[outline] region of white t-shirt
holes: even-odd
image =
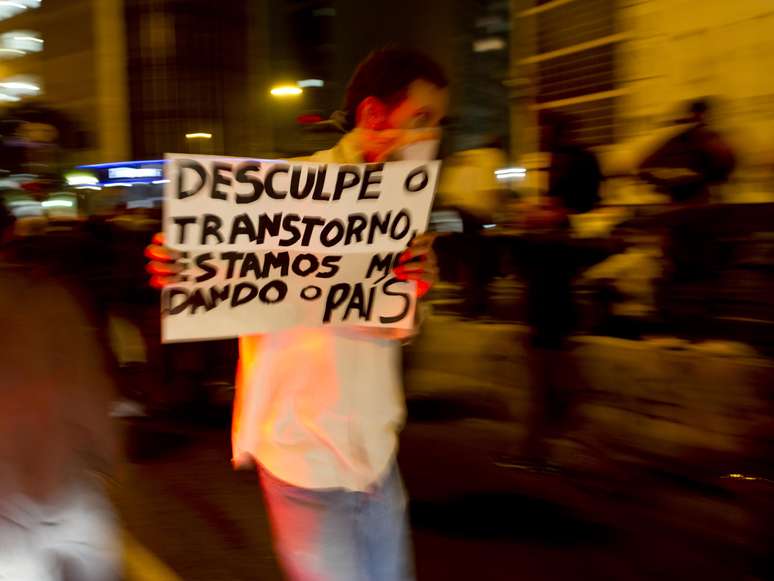
[[[405,417],[401,381],[399,342],[394,340],[374,338],[358,330],[325,328],[315,329],[299,328],[277,333],[240,338],[239,392],[235,410],[233,433],[234,458],[238,459],[247,453],[278,478],[296,486],[307,488],[340,488],[363,491],[380,477],[390,465],[397,448],[397,434]]]
[[[390,333],[356,328],[295,328],[285,331],[240,338],[240,357],[232,434],[234,464],[238,466],[251,457],[279,479],[303,488],[341,488],[362,492],[379,479],[392,463],[397,450],[397,436],[405,417],[400,368],[400,342],[387,338]],[[333,163],[360,163],[362,158],[351,135],[347,135],[333,149],[315,154],[310,160]]]

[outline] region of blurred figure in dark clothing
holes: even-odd
[[[489,314],[489,286],[497,271],[497,249],[492,240],[485,236],[485,229],[495,224],[498,212],[502,211],[505,197],[503,185],[496,180],[495,171],[504,168],[507,163],[501,138],[494,137],[480,147],[455,153],[444,160],[436,199],[437,209],[456,212],[462,224],[462,231],[450,233],[436,240],[436,245],[446,271],[453,266],[462,285],[464,294],[462,308],[464,316],[471,318],[483,317]]]
[[[113,387],[105,354],[79,294],[64,282],[56,280],[46,266],[46,239],[14,240],[14,219],[0,202],[0,332],[3,338],[0,353],[0,409],[3,415],[0,425],[0,578],[21,581],[56,581],[66,579],[109,581],[118,577],[117,527],[98,475],[111,472],[117,460],[117,441],[108,416]]]
[[[718,223],[710,220],[708,215],[694,207],[704,205],[711,201],[711,186],[728,182],[736,163],[733,150],[720,133],[713,129],[708,121],[712,111],[709,100],[698,100],[690,103],[686,116],[677,120],[676,124],[684,129],[666,141],[640,164],[640,174],[643,179],[655,185],[658,190],[669,195],[673,202],[686,208],[674,214],[664,240],[664,254],[667,262],[665,279],[677,282],[702,280],[716,276],[720,268],[718,260],[722,254],[717,235]]]
[[[540,129],[540,150],[550,154],[549,181],[546,196],[553,204],[557,217],[557,222],[561,224],[566,221],[560,219],[562,214],[587,212],[594,208],[600,201],[599,191],[602,175],[596,155],[574,139],[575,121],[568,115],[553,111],[547,110],[541,112],[539,119]]]
[[[596,207],[600,200],[599,191],[602,175],[595,155],[573,139],[573,118],[557,112],[545,111],[540,116],[541,150],[550,155],[547,190],[533,207],[526,210],[524,224],[527,232],[522,262],[527,285],[526,296],[527,320],[531,328],[529,356],[531,375],[532,401],[526,446],[527,460],[544,464],[547,455],[546,438],[566,428],[572,408],[572,397],[578,390],[579,378],[571,355],[567,349],[567,340],[575,327],[576,319],[572,293],[572,282],[580,267],[570,242],[571,235],[569,215],[588,212]]]
[[[146,288],[144,264],[137,258],[142,252],[144,240],[160,225],[160,216],[155,216],[147,209],[125,209],[106,219],[101,235],[107,255],[98,264],[103,268],[101,285],[107,331],[118,370],[117,379],[122,398],[114,408],[115,415],[124,417],[141,416],[152,411],[163,402],[161,350],[159,339],[160,318],[157,297]]]
[[[536,348],[561,349],[574,326],[574,313],[571,284],[576,271],[569,242],[570,232],[569,215],[584,213],[593,209],[600,201],[599,191],[602,175],[595,155],[572,138],[574,121],[569,116],[553,111],[544,111],[540,117],[540,149],[550,155],[547,190],[535,206],[527,209],[524,221],[529,242],[529,250],[526,264],[528,321],[532,328],[532,343]]]
[[[550,155],[547,190],[534,207],[528,209],[524,220],[529,240],[529,256],[526,262],[528,321],[532,328],[532,345],[539,348],[560,349],[573,328],[575,319],[571,286],[576,270],[568,241],[570,234],[569,215],[589,212],[600,202],[599,192],[602,176],[596,156],[572,138],[574,120],[567,115],[552,111],[543,111],[540,116],[540,149]]]
[[[710,124],[711,107],[709,99],[702,99],[690,103],[686,116],[676,120],[676,124],[684,126],[684,130],[669,139],[641,162],[639,168],[641,177],[656,186],[658,190],[670,196],[673,201],[678,203],[697,204],[710,202],[710,186],[727,182],[736,165],[736,159],[732,148],[719,132],[713,129]]]

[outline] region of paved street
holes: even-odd
[[[409,494],[417,572],[419,580],[582,579],[644,580],[649,579],[762,580],[770,578],[774,489],[771,479],[773,376],[771,361],[738,344],[714,341],[692,344],[668,338],[635,341],[581,335],[558,365],[576,389],[574,426],[550,442],[551,470],[535,471],[517,464],[523,451],[530,400],[530,352],[525,348],[526,328],[516,322],[466,322],[436,303],[421,332],[405,350],[404,364],[408,419],[402,438],[399,461]],[[122,421],[126,430],[127,458],[111,491],[122,523],[126,581],[280,579],[255,473],[230,469],[230,400],[225,396],[172,415]]]
[[[408,426],[404,436],[401,463],[412,500],[412,521],[419,579],[520,579],[539,580],[570,579],[741,579],[749,563],[738,539],[717,532],[718,522],[750,519],[732,499],[662,485],[661,490],[646,490],[642,482],[629,497],[617,490],[608,497],[605,488],[559,476],[538,476],[496,466],[489,458],[489,451],[497,445],[496,431],[471,421],[453,424]],[[233,473],[228,463],[228,439],[226,431],[213,428],[158,435],[157,456],[131,465],[117,499],[127,529],[182,579],[207,580],[280,579],[273,558],[257,481],[253,473]],[[681,504],[690,498],[692,507]]]
[[[736,442],[740,432],[756,424],[753,416],[734,422],[705,408],[699,411],[684,393],[681,412],[653,417],[650,407],[673,408],[635,395],[636,371],[645,362],[650,383],[659,378],[641,345],[587,343],[581,349],[587,365],[596,365],[595,389],[582,404],[586,428],[554,442],[553,453],[562,470],[556,473],[536,473],[500,462],[501,455],[518,450],[524,434],[523,420],[528,398],[523,379],[523,355],[513,338],[523,331],[512,325],[482,325],[442,317],[431,319],[423,336],[411,347],[406,361],[409,421],[402,437],[400,463],[409,493],[418,578],[427,580],[686,579],[764,579],[754,558],[764,552],[772,508],[770,482],[718,478],[728,466],[752,466],[752,461],[737,454]],[[145,549],[180,578],[195,581],[279,579],[255,474],[231,471],[227,407],[210,410],[209,417],[172,422],[154,420],[132,428],[135,453],[116,491],[116,502],[127,530]],[[760,373],[769,374],[767,366],[727,367],[739,361],[727,359],[725,368],[719,362],[712,373],[725,369],[725,378],[736,377],[738,402],[756,397],[756,390],[744,386]],[[616,373],[625,375],[617,400],[603,394]],[[698,466],[675,471],[687,454],[689,449]],[[662,390],[656,399],[668,401],[672,395]],[[615,364],[606,371],[599,369],[606,360]],[[691,369],[683,352],[682,369]],[[664,366],[674,354],[658,358]],[[696,448],[694,438],[706,444]]]

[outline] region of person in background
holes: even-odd
[[[398,434],[405,415],[400,372],[400,341],[406,334],[390,330],[327,328],[294,328],[279,332],[241,337],[233,427],[233,460],[235,467],[248,467],[257,463],[280,563],[288,578],[295,580],[387,581],[413,578],[405,495],[396,464]],[[323,163],[361,163],[436,156],[439,123],[446,113],[448,100],[447,78],[439,65],[420,52],[390,47],[370,54],[358,67],[346,91],[346,122],[350,130],[333,149],[316,153],[308,160]],[[404,257],[412,260],[395,270],[398,277],[417,281],[420,294],[427,290],[436,277],[430,237],[417,237]],[[176,279],[175,255],[159,237],[147,250],[153,285],[162,286]]]
[[[0,409],[3,415],[0,425],[0,579],[19,581],[57,581],[67,579],[106,581],[119,578],[117,528],[98,475],[112,472],[117,460],[117,440],[108,416],[113,387],[104,352],[98,340],[96,330],[77,294],[68,285],[55,279],[45,264],[46,250],[43,240],[20,240],[15,232],[14,218],[0,202],[0,325],[4,338],[0,352]]]
[[[599,189],[603,178],[596,155],[575,139],[577,121],[572,116],[555,111],[543,110],[539,115],[540,135],[540,150],[550,155],[547,192],[541,200],[547,213],[534,215],[537,226],[545,221],[547,226],[565,229],[568,225],[566,218],[568,214],[582,214],[594,209],[600,201]]]
[[[576,274],[568,241],[571,234],[569,215],[587,212],[595,208],[600,200],[599,189],[603,177],[596,156],[573,138],[574,119],[562,113],[548,110],[540,114],[540,150],[549,155],[546,188],[535,203],[525,207],[523,221],[529,242],[526,256],[527,302],[527,315],[532,333],[531,345],[543,349],[561,349],[573,328],[575,317],[572,299],[572,278]]]
[[[681,131],[669,139],[640,163],[640,178],[655,185],[657,190],[669,195],[676,209],[669,213],[662,249],[666,260],[664,280],[670,282],[693,282],[708,280],[717,275],[724,258],[724,251],[720,240],[725,221],[725,212],[707,205],[711,200],[712,188],[729,180],[736,166],[736,157],[732,148],[722,135],[711,127],[710,120],[712,109],[709,99],[700,99],[689,104],[687,116],[674,121]]]
[[[579,376],[567,343],[576,323],[572,284],[579,267],[571,242],[570,215],[586,213],[595,208],[600,200],[599,190],[603,177],[595,154],[574,139],[574,119],[559,112],[543,111],[540,116],[540,149],[549,155],[547,187],[536,202],[524,208],[525,243],[519,261],[523,265],[526,282],[526,310],[530,333],[528,351],[532,397],[528,422],[528,432],[524,452],[515,459],[503,460],[505,464],[546,466],[549,454],[547,439],[567,429],[572,413],[574,396],[578,391]]]
[[[463,304],[463,315],[472,318],[488,315],[489,306],[488,293],[489,285],[497,270],[497,254],[491,240],[484,236],[485,229],[495,224],[497,214],[502,211],[505,197],[504,189],[495,177],[495,171],[506,166],[507,162],[500,138],[493,138],[481,147],[455,153],[444,160],[438,188],[436,207],[440,210],[452,210],[459,214],[463,226],[462,231],[440,237],[437,243],[437,249],[444,271],[459,270],[464,293]]]
[[[676,120],[674,124],[685,129],[669,139],[644,159],[639,166],[640,177],[656,186],[658,190],[668,194],[673,202],[683,204],[705,204],[710,201],[711,187],[728,181],[736,166],[736,156],[731,146],[722,135],[711,126],[710,119],[712,111],[711,102],[707,99],[700,99],[690,103],[686,115]]]

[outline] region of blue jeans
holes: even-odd
[[[397,466],[394,464],[383,479],[367,492],[356,492],[343,489],[306,489],[293,486],[278,479],[264,469],[260,468],[260,477],[273,529],[275,546],[281,566],[288,578],[294,581],[404,581],[413,579],[413,571],[405,494]]]

